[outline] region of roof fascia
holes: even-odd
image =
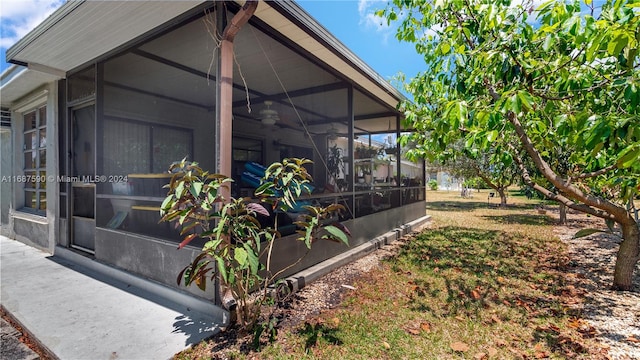
[[[6,61],[11,63],[14,57],[16,57],[23,49],[57,23],[67,16],[83,3],[86,1],[84,0],[66,1],[62,6],[55,11],[47,18],[13,45],[6,51]]]

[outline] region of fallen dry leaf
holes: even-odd
[[[332,320],[333,324],[336,326],[338,326],[340,323],[340,319],[336,317],[335,316]]]
[[[409,328],[405,330],[407,331],[407,332],[413,335],[419,335],[420,333],[421,332],[417,329],[413,328]]]
[[[489,357],[495,357],[497,355],[498,351],[498,350],[492,347],[488,348],[487,350]]]
[[[474,359],[478,360],[482,360],[487,358],[487,354],[481,352],[479,353],[478,353],[474,355]]]
[[[450,345],[450,346],[452,350],[459,352],[465,352],[469,350],[469,346],[465,343],[461,342],[455,342]]]
[[[431,330],[431,325],[428,323],[421,323],[420,326],[421,329],[426,332],[430,332]]]
[[[471,294],[474,300],[479,300],[481,297],[480,293],[476,290],[475,289],[471,291]]]
[[[390,344],[385,341],[383,341],[382,344],[385,349],[390,349],[391,345],[390,347]]]
[[[633,335],[632,335],[628,337],[627,338],[626,340],[630,342],[636,343],[640,343],[640,338],[637,337]]]
[[[496,341],[496,345],[500,347],[503,347],[507,345],[506,341],[502,339],[497,339]]]

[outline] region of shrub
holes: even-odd
[[[301,261],[303,257],[293,260],[289,266],[279,271],[271,269],[273,242],[280,237],[276,216],[274,226],[264,226],[256,219],[260,215],[269,217],[271,212],[286,211],[296,206],[296,198],[302,194],[311,179],[304,166],[312,161],[304,159],[287,159],[274,163],[267,168],[262,184],[255,192],[256,202],[249,198],[224,199],[221,194],[223,188],[227,188],[232,180],[222,175],[210,174],[199,167],[197,163],[183,160],[170,166],[169,171],[174,174],[166,187],[170,190],[161,207],[162,221],[173,222],[180,226],[183,239],[178,248],[182,248],[198,236],[207,240],[200,254],[178,274],[178,284],[190,285],[194,283],[205,291],[208,279],[219,279],[221,296],[231,297],[230,301],[224,300],[222,305],[235,312],[237,323],[241,329],[256,334],[256,339],[266,328],[272,332],[270,338],[274,339],[275,330],[273,314],[276,305],[268,288],[283,272]],[[297,239],[305,243],[308,252],[314,240],[323,239],[342,242],[348,245],[348,230],[335,220],[344,207],[336,203],[325,207],[305,206],[307,213],[296,225],[300,228]],[[261,308],[266,305],[271,305],[272,312],[260,324]]]

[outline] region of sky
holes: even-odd
[[[386,6],[387,0],[298,0],[299,4],[352,51],[385,79],[390,80],[400,72],[404,73],[408,78],[415,75],[423,69],[424,63],[421,56],[417,54],[412,44],[401,43],[394,37],[395,31],[393,27],[386,26],[386,22],[381,19],[375,17],[374,12]],[[63,4],[66,0],[0,0],[0,28],[1,32],[0,47],[0,73],[11,65],[6,63],[6,50],[48,16],[57,8]]]

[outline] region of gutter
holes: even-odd
[[[258,5],[258,0],[248,0],[225,27],[222,33],[222,38],[220,43],[219,60],[217,75],[216,98],[216,131],[217,135],[216,164],[216,172],[230,177],[232,173],[232,130],[233,108],[233,82],[234,48],[233,40],[241,28],[253,15]],[[235,306],[235,301],[221,279],[219,278],[216,299],[226,310],[232,310]],[[230,187],[226,186],[220,188],[221,195],[226,202],[230,197]],[[215,13],[223,11],[219,6]]]

